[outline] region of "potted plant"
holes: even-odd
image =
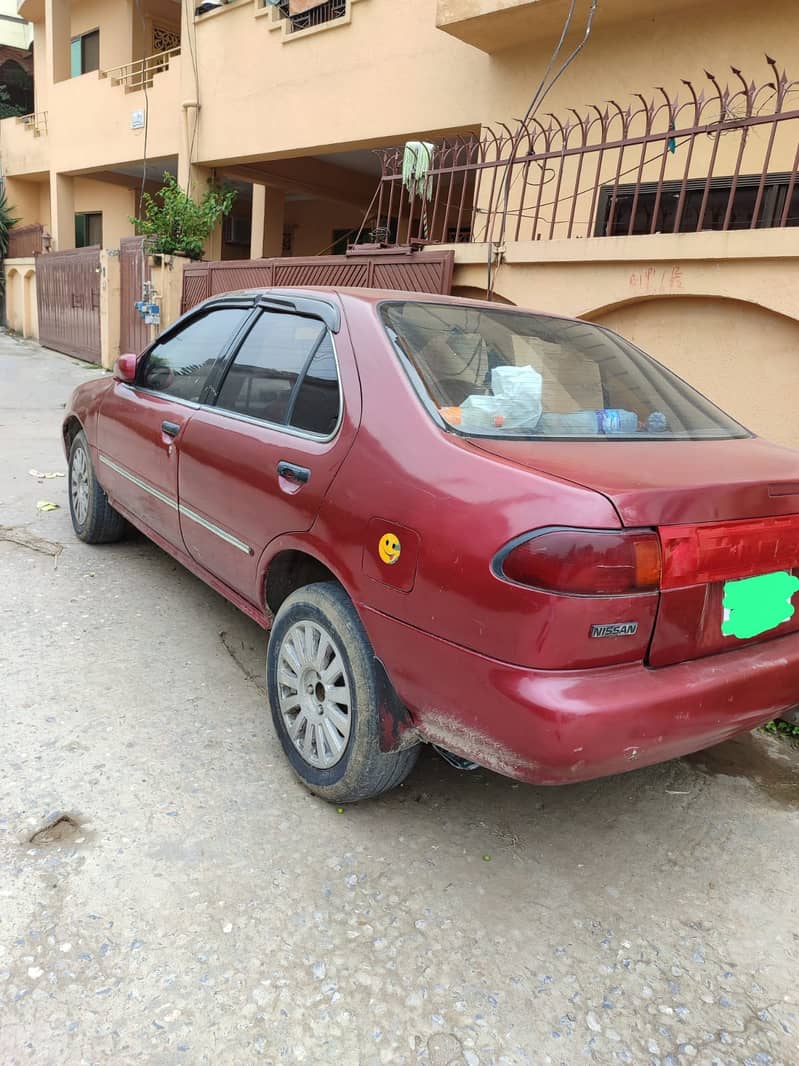
[[[229,213],[238,192],[230,186],[222,186],[211,180],[202,198],[198,201],[193,200],[179,185],[175,176],[165,171],[161,189],[153,196],[147,193],[143,195],[144,218],[130,217],[138,233],[153,239],[148,243],[151,253],[163,255],[182,255],[196,261],[202,258],[206,241],[220,220]]]

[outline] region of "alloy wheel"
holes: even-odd
[[[70,474],[70,489],[73,512],[79,525],[83,525],[87,518],[89,507],[89,466],[84,448],[78,447],[74,452]]]
[[[340,761],[346,749],[352,726],[351,694],[342,654],[332,636],[319,623],[306,620],[295,623],[286,633],[278,651],[277,678],[280,710],[289,738],[303,759],[315,768],[328,769]]]

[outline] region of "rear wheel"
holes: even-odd
[[[125,520],[110,504],[106,494],[97,480],[91,461],[89,446],[82,430],[75,437],[70,448],[68,479],[70,512],[74,532],[83,542],[95,544],[115,542],[124,535],[126,525]]]
[[[376,796],[398,785],[410,773],[418,756],[418,746],[391,753],[381,751],[379,738],[381,681],[373,651],[352,602],[336,582],[325,582],[304,587],[288,597],[279,610],[270,635],[267,656],[267,687],[275,728],[286,755],[296,773],[312,792],[331,802],[347,803]]]

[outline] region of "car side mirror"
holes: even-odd
[[[137,370],[138,356],[134,354],[124,354],[119,357],[114,366],[113,375],[114,379],[121,382],[129,384],[134,384]]]

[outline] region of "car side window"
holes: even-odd
[[[325,436],[332,434],[338,422],[341,401],[336,359],[330,334],[326,333],[312,360],[296,394],[290,418],[290,424],[294,427]]]
[[[147,357],[138,385],[184,400],[198,402],[205,383],[214,364],[250,310],[245,308],[224,307],[211,310],[190,321],[181,329],[153,347]]]
[[[313,432],[328,434],[334,429],[338,416],[338,379],[332,341],[325,325],[317,320],[286,313],[264,312],[251,329],[237,353],[220,390],[216,406],[233,412],[276,424],[290,424]]]

